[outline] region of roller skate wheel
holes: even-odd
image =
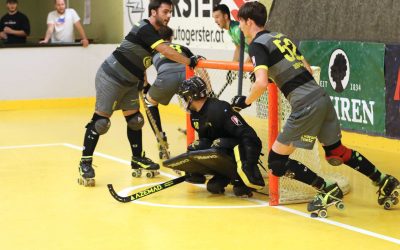
[[[153,178],[154,177],[154,173],[152,172],[147,172],[146,175],[147,178]]]
[[[313,213],[310,214],[311,218],[317,218],[318,217],[318,213],[313,212]]]
[[[399,200],[396,196],[393,200],[393,205],[397,205],[399,202]]]
[[[141,173],[142,175],[141,170],[133,170],[132,175],[132,177],[137,178],[141,177]]]
[[[79,185],[83,185],[83,180],[80,178],[78,178],[77,181]]]
[[[339,210],[344,210],[345,209],[345,205],[341,202],[339,202],[335,204],[336,208]]]
[[[89,179],[87,183],[87,186],[92,187],[96,186],[95,185],[95,179]]]
[[[394,191],[393,194],[393,196],[398,197],[399,196],[399,192],[398,191]]]
[[[327,218],[328,212],[327,214],[327,210],[323,209],[318,212],[318,216],[322,218]]]
[[[393,204],[391,200],[388,200],[384,202],[384,209],[389,210],[391,208],[392,204]]]

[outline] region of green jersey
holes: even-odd
[[[235,45],[236,46],[240,46],[240,33],[241,31],[239,27],[239,22],[235,21],[231,21],[230,23],[230,27],[229,28],[228,33],[232,39],[232,41]],[[248,53],[248,45],[245,41],[245,52]]]

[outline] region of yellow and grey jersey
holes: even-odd
[[[320,86],[316,83],[312,76],[304,66],[302,61],[304,58],[295,45],[291,40],[281,33],[265,31],[262,31],[258,33],[249,46],[249,53],[254,65],[254,71],[263,68],[268,70],[268,76],[276,83],[278,87],[293,107],[298,106],[307,101],[305,97],[309,97],[308,95],[315,91],[320,92],[321,90]]]
[[[179,63],[169,59],[162,55],[162,54],[158,52],[153,56],[152,61],[154,66],[155,66],[158,75],[165,73],[168,73],[181,72],[185,71],[186,65],[182,64]],[[168,43],[169,46],[179,53],[189,58],[194,54],[186,47],[178,44]]]
[[[109,74],[121,82],[121,84],[128,85],[136,84],[138,80],[143,80],[145,71],[152,63],[151,61],[152,53],[156,46],[164,42],[155,29],[146,18],[135,24],[120,45],[106,60],[102,66],[105,72]]]

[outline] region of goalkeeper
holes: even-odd
[[[252,195],[251,189],[261,189],[265,184],[258,167],[262,144],[256,133],[237,112],[233,111],[229,103],[213,98],[207,97],[207,90],[205,82],[199,76],[195,76],[185,81],[184,80],[177,93],[183,100],[191,114],[191,124],[198,133],[199,139],[187,147],[189,151],[203,150],[210,148],[215,148],[222,151],[235,158],[237,165],[237,172],[236,177],[232,179],[221,175],[215,175],[207,182],[207,190],[212,193],[217,194],[224,193],[226,187],[229,183],[233,183],[233,190],[236,196],[247,197]],[[193,179],[191,182],[204,183],[205,176],[192,175]]]

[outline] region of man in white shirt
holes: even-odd
[[[75,41],[74,32],[74,25],[81,36],[81,42],[85,48],[89,43],[84,30],[80,22],[80,18],[74,9],[66,8],[65,0],[55,0],[55,10],[49,13],[47,19],[47,24],[48,26],[44,40],[40,41],[40,43],[48,43],[51,38],[51,43],[60,43],[73,42]]]

